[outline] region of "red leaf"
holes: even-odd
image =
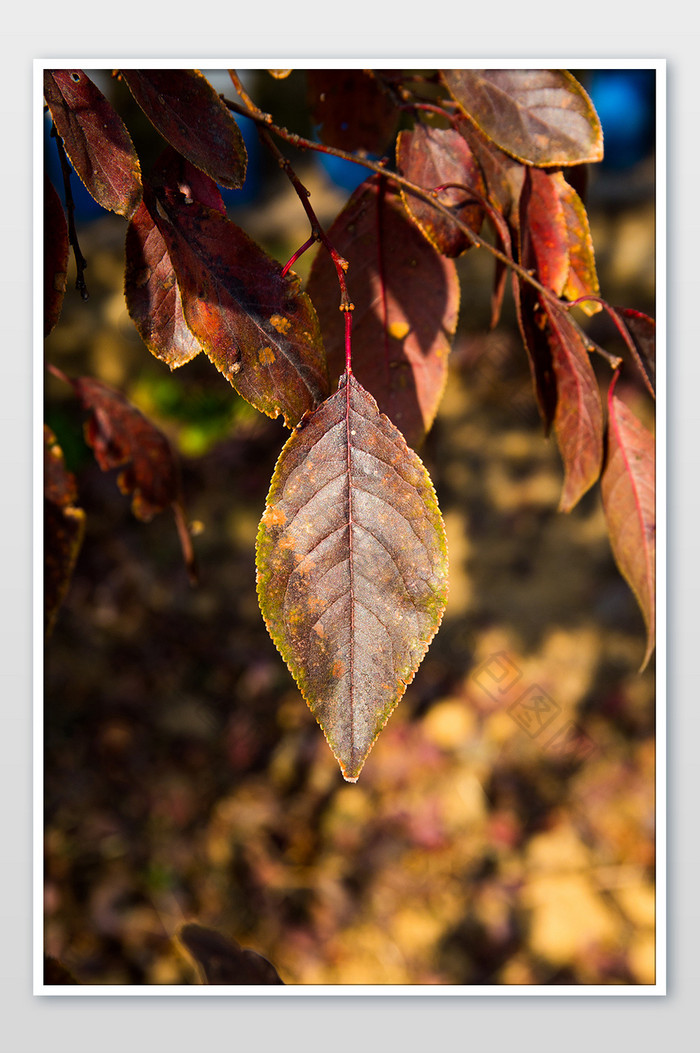
[[[45,176],[44,183],[44,337],[49,334],[55,326],[60,316],[66,285],[69,254],[69,246],[67,222],[61,201],[49,179]]]
[[[348,289],[355,308],[353,314],[353,372],[413,447],[420,444],[433,423],[446,381],[448,355],[456,327],[459,304],[459,284],[454,261],[444,258],[429,244],[405,212],[398,195],[371,179],[359,186],[328,232],[329,240],[349,264],[347,275]],[[337,307],[339,298],[336,273],[327,253],[320,249],[313,263],[307,289],[317,309],[327,353],[331,378],[337,376],[344,370],[344,321]]]
[[[390,97],[384,92],[371,71],[359,69],[306,70],[308,104],[321,141],[329,146],[350,151],[364,150],[370,153],[381,154],[392,140],[398,118],[398,111]]]
[[[554,419],[554,427],[565,470],[565,478],[559,509],[568,513],[600,476],[603,451],[603,413],[597,381],[582,337],[573,322],[563,311],[543,302],[548,324],[547,333],[552,355],[552,368],[556,382],[556,409]]]
[[[526,173],[526,191],[523,195],[524,206],[521,210],[521,243],[528,246],[522,253],[530,262],[530,255],[540,282],[560,296],[565,286],[569,272],[569,239],[566,219],[560,196],[561,184],[564,180],[560,172],[551,173],[536,169],[528,169]]]
[[[44,95],[57,131],[61,138],[70,161],[89,192],[101,206],[129,218],[135,211],[141,199],[142,191],[139,160],[126,127],[109,102],[82,70],[54,70],[44,72]]]
[[[220,185],[231,188],[241,188],[245,180],[247,164],[247,151],[238,125],[223,102],[203,75],[198,70],[156,70],[121,70],[121,74],[139,105],[160,134],[181,154]]]
[[[282,451],[275,470],[257,540],[258,596],[267,627],[322,729],[347,781],[356,782],[373,743],[413,677],[440,623],[447,596],[447,560],[445,535],[432,484],[419,458],[355,378],[342,375],[339,389],[296,429]]]
[[[62,451],[53,432],[45,424],[44,431],[44,603],[45,634],[51,634],[59,608],[67,592],[83,539],[85,526],[85,512],[75,505],[77,490],[74,476],[66,469]]]
[[[397,165],[404,176],[414,183],[428,190],[450,183],[459,183],[473,188],[483,197],[486,191],[481,172],[465,139],[456,130],[437,128],[417,122],[412,131],[401,131],[397,141]],[[433,246],[444,255],[451,257],[459,256],[471,246],[469,239],[449,218],[436,211],[431,205],[402,188],[401,195],[406,209]],[[440,203],[453,209],[456,217],[478,234],[483,220],[483,209],[476,199],[463,190],[450,188],[439,194]]]
[[[147,521],[170,505],[173,509],[183,554],[190,578],[194,579],[194,556],[184,518],[179,469],[170,445],[165,435],[119,392],[93,378],[83,377],[71,382],[83,405],[90,413],[85,429],[86,440],[93,450],[100,468],[105,471],[115,468],[123,468],[118,477],[119,489],[126,494],[133,494],[132,511],[137,518]]]
[[[129,225],[126,241],[125,297],[128,311],[142,338],[152,353],[174,369],[192,360],[202,349],[186,323],[175,272],[164,240],[146,204],[142,202]],[[225,214],[225,207],[217,186],[211,179],[169,147],[161,156],[152,176],[152,185],[175,188],[189,201],[196,200]]]
[[[442,77],[460,108],[480,129],[484,134],[502,149],[524,163],[541,166],[558,166],[600,161],[603,155],[602,127],[590,99],[575,78],[567,70],[475,70],[442,70]]]
[[[247,401],[273,418],[282,413],[288,426],[294,426],[304,413],[314,408],[328,393],[326,363],[316,314],[307,295],[299,290],[299,280],[293,273],[282,275],[282,266],[264,252],[244,232],[223,215],[196,202],[186,204],[181,195],[163,191],[156,200],[147,195],[147,206],[163,237],[176,272],[187,325],[216,367]]]
[[[242,948],[234,939],[227,938],[215,930],[193,923],[188,923],[181,927],[177,935],[179,939],[200,967],[209,985],[279,985],[283,983],[273,965],[266,959],[254,951]]]
[[[606,463],[601,480],[601,490],[612,550],[619,569],[635,595],[644,619],[647,631],[647,645],[641,668],[645,667],[654,648],[655,634],[655,445],[653,437],[623,402],[613,393],[617,379],[617,373],[608,393],[608,427]]]

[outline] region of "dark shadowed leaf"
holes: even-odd
[[[621,322],[629,338],[627,342],[638,366],[647,387],[651,394],[655,398],[655,363],[656,359],[655,342],[655,320],[643,313],[632,309],[616,307],[613,312]]]
[[[414,183],[428,190],[450,183],[462,184],[474,188],[482,197],[486,192],[480,169],[465,139],[452,128],[444,129],[417,123],[413,130],[401,131],[397,141],[397,164],[402,174]],[[457,257],[472,245],[468,238],[450,219],[434,209],[431,205],[402,188],[401,195],[408,212],[434,247],[445,256]],[[483,210],[478,201],[463,190],[450,187],[439,194],[440,203],[453,209],[456,217],[477,233],[482,226]]]
[[[560,196],[560,183],[564,181],[560,172],[551,173],[536,169],[527,169],[526,174],[527,191],[523,196],[524,206],[521,210],[520,220],[521,232],[521,245],[528,241],[528,248],[524,250],[534,266],[538,280],[560,297],[565,286],[569,272],[569,240],[566,219]]]
[[[195,576],[194,557],[184,516],[179,469],[170,444],[164,434],[119,392],[93,378],[83,377],[71,382],[85,409],[91,412],[85,427],[86,440],[93,450],[98,464],[103,471],[121,467],[117,482],[123,494],[133,494],[132,511],[137,518],[147,521],[168,507],[172,507],[187,569],[191,579]]]
[[[138,103],[157,130],[176,150],[222,186],[236,189],[242,187],[245,180],[247,164],[247,153],[243,137],[234,118],[208,81],[198,70],[178,70],[156,69],[152,70],[122,70],[121,74]]]
[[[63,454],[53,432],[45,424],[44,431],[44,596],[45,633],[50,634],[60,606],[67,592],[84,534],[85,520],[84,511],[75,505],[77,491],[74,476],[66,469]]]
[[[322,142],[329,146],[350,151],[361,150],[377,154],[382,153],[391,142],[397,123],[398,109],[369,70],[318,69],[306,71],[308,100],[313,122]]]
[[[70,161],[89,192],[101,206],[129,218],[137,208],[142,194],[139,160],[128,132],[121,119],[105,97],[82,70],[54,70],[44,72],[44,95],[57,131],[61,138]]]
[[[599,288],[593,244],[586,209],[581,199],[573,187],[565,180],[561,174],[557,174],[556,179],[567,230],[569,263],[569,271],[562,295],[571,302],[581,297],[598,295]],[[600,304],[593,300],[583,300],[579,306],[587,315],[593,315],[602,309]]]
[[[480,129],[484,134],[502,149],[524,163],[541,166],[563,166],[600,161],[603,155],[602,129],[593,105],[582,87],[567,70],[488,69],[484,70],[443,70],[442,75],[452,95],[462,110]]]
[[[47,336],[55,326],[60,316],[66,285],[69,254],[68,226],[62,204],[58,195],[49,179],[45,175],[44,184],[44,335]]]
[[[193,923],[187,923],[178,931],[178,937],[200,968],[208,985],[284,985],[273,965],[266,959],[253,950],[241,948],[237,942],[224,936],[215,930]]]
[[[372,179],[359,186],[328,232],[330,241],[348,262],[347,281],[353,305],[353,371],[412,446],[419,446],[433,422],[446,380],[448,357],[457,322],[460,290],[455,263],[439,254],[425,239],[405,211],[399,196]],[[328,254],[320,248],[312,266],[308,290],[318,312],[332,380],[345,369],[344,320],[338,309],[339,298],[337,276]]]
[[[619,569],[633,591],[643,615],[647,631],[647,646],[641,668],[646,666],[654,647],[655,637],[655,569],[656,549],[655,526],[655,443],[652,435],[621,400],[613,394],[617,378],[617,374],[609,389],[608,402],[608,429],[606,462],[601,481],[602,497],[612,549]]]
[[[432,484],[418,456],[355,378],[343,376],[338,390],[291,435],[278,460],[257,538],[258,596],[267,627],[326,737],[347,781],[356,781],[372,745],[412,679],[440,623],[447,597],[447,561],[445,533]]]
[[[146,204],[162,235],[177,276],[185,318],[189,327],[215,366],[247,401],[273,418],[282,413],[288,426],[294,426],[304,413],[315,407],[328,393],[326,363],[317,316],[309,297],[301,291],[298,277],[292,273],[282,275],[282,266],[269,256],[240,229],[219,212],[194,202],[187,205],[180,194],[161,192],[156,199],[147,194]]]
[[[151,352],[174,369],[192,360],[202,349],[185,321],[180,292],[165,242],[144,200],[140,205],[127,230],[126,248],[125,296],[128,311],[142,338]],[[225,208],[219,189],[212,180],[169,147],[161,157],[151,177],[151,185],[170,187],[180,192],[186,201],[196,200],[225,214]]]
[[[480,167],[486,187],[487,196],[496,209],[506,218],[510,217],[512,212],[517,213],[517,206],[520,198],[524,176],[524,166],[519,162],[514,160],[483,135],[475,125],[464,117],[457,121],[458,132],[464,137]]]
[[[561,511],[569,512],[582,496],[597,480],[601,471],[603,451],[603,412],[597,381],[582,336],[568,315],[545,302],[544,308],[548,323],[547,334],[551,349],[553,371],[556,381],[556,404],[554,427],[565,470],[565,479],[559,507]]]
[[[552,363],[552,352],[547,332],[547,319],[537,293],[529,283],[523,281],[514,274],[512,284],[518,324],[529,361],[538,408],[544,425],[545,434],[549,434],[556,410],[557,398],[556,380]]]

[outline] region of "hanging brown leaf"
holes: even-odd
[[[332,244],[348,262],[347,283],[355,309],[353,313],[353,372],[413,447],[420,445],[433,422],[446,383],[447,361],[457,322],[459,306],[459,283],[454,262],[442,256],[428,243],[407,214],[398,195],[371,178],[358,188],[327,233]],[[339,298],[336,273],[327,253],[320,249],[313,263],[307,289],[318,311],[332,379],[344,370],[345,353],[343,317],[337,308]]]
[[[371,71],[359,69],[320,69],[306,71],[308,100],[312,118],[322,142],[329,146],[349,151],[363,150],[375,154],[381,154],[391,142],[396,128],[398,112],[392,100],[383,90]]]
[[[75,505],[77,490],[74,476],[66,468],[62,451],[54,434],[48,426],[44,425],[44,608],[45,630],[47,636],[52,631],[59,608],[67,592],[83,539],[85,526],[85,512]]]
[[[219,213],[196,202],[186,204],[181,195],[162,190],[156,198],[147,193],[146,203],[165,241],[177,278],[186,322],[218,370],[249,403],[272,418],[282,413],[286,424],[292,428],[307,411],[312,409],[328,394],[328,378],[318,319],[308,296],[301,291],[298,277],[293,272],[283,276],[281,265],[258,246],[242,230]]]
[[[247,153],[243,137],[234,118],[206,78],[198,70],[179,70],[156,69],[152,70],[122,70],[121,74],[137,102],[156,129],[177,151],[221,186],[237,189],[244,185],[247,166]]]
[[[458,116],[456,124],[457,129],[468,144],[472,153],[480,168],[486,188],[486,194],[491,203],[505,219],[510,219],[512,212],[517,219],[517,206],[520,199],[525,170],[523,165],[502,151],[484,135],[473,123],[463,116]]]
[[[61,138],[70,161],[89,192],[101,206],[129,218],[135,211],[141,199],[142,192],[139,160],[126,127],[109,102],[82,70],[47,70],[44,74],[44,95],[57,131]]]
[[[551,350],[552,368],[556,382],[556,407],[554,419],[554,428],[565,471],[565,479],[559,506],[560,511],[569,512],[582,496],[598,479],[601,471],[603,450],[603,412],[597,381],[582,336],[571,319],[562,311],[542,300],[547,320],[547,335]]]
[[[153,355],[163,361],[172,369],[183,366],[203,350],[185,322],[180,293],[175,274],[165,243],[146,205],[142,201],[127,230],[126,247],[125,298],[128,312],[144,342]]]
[[[178,465],[166,436],[119,392],[93,378],[83,377],[71,382],[84,407],[91,412],[85,427],[86,440],[93,450],[98,464],[103,471],[121,467],[117,482],[123,494],[133,494],[132,511],[137,518],[147,521],[168,507],[172,507],[187,569],[191,579],[195,577],[194,558],[190,537],[185,520]]]
[[[599,289],[594,250],[586,209],[581,199],[573,187],[558,173],[556,177],[560,200],[563,210],[567,231],[569,266],[568,276],[561,295],[571,302],[585,296],[598,296]],[[593,300],[583,300],[579,306],[589,316],[601,311],[601,305]]]
[[[526,172],[526,191],[523,195],[523,204],[520,215],[521,245],[525,246],[523,254],[534,268],[539,281],[560,297],[565,286],[569,273],[569,239],[566,218],[560,196],[561,173],[552,173],[529,168]]]
[[[400,132],[397,142],[397,164],[402,174],[412,182],[428,190],[450,183],[462,184],[475,189],[482,197],[486,192],[480,169],[465,139],[452,128],[445,129],[417,123],[413,130]],[[469,238],[446,216],[439,212],[428,203],[402,188],[401,195],[407,211],[434,247],[445,256],[455,257],[466,251],[471,245]],[[481,229],[484,213],[477,199],[463,189],[449,188],[439,194],[440,204],[453,209],[455,216],[476,233]]]
[[[603,156],[603,141],[601,124],[589,97],[575,78],[566,70],[485,69],[442,70],[442,76],[453,97],[466,116],[472,120],[487,137],[518,160],[535,166],[563,166],[600,161]]]
[[[227,938],[215,930],[195,923],[188,923],[179,928],[178,938],[197,963],[209,985],[284,985],[273,965],[266,959],[253,950],[243,948],[233,939]]]
[[[50,180],[45,175],[44,184],[44,336],[48,336],[56,324],[60,316],[66,287],[69,252],[68,227],[62,203]]]
[[[202,349],[186,323],[175,272],[164,240],[144,200],[129,224],[126,241],[125,299],[130,316],[151,353],[174,369],[192,360]],[[169,148],[161,157],[151,177],[151,185],[168,186],[182,194],[185,201],[196,200],[225,214],[225,207],[217,186],[210,178]]]
[[[608,398],[608,425],[606,462],[601,481],[602,497],[613,554],[620,570],[636,597],[647,629],[647,645],[641,668],[645,667],[654,648],[655,636],[655,569],[656,549],[655,524],[655,439],[619,397],[613,394],[617,379],[617,373],[610,386]]]
[[[419,458],[357,380],[344,374],[337,391],[291,435],[278,460],[257,538],[258,596],[267,628],[322,729],[347,781],[356,782],[372,745],[412,679],[440,623],[447,597],[447,561],[445,533],[432,484]]]

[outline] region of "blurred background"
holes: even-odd
[[[170,514],[138,523],[110,473],[101,473],[82,437],[83,416],[65,386],[48,377],[45,412],[77,481],[88,523],[74,578],[47,646],[45,700],[46,859],[45,948],[83,984],[197,984],[202,978],[172,936],[184,921],[196,920],[267,956],[287,984],[647,984],[654,983],[654,664],[638,674],[645,646],[642,618],[612,559],[598,489],[567,516],[556,513],[563,473],[555,445],[543,437],[510,301],[496,330],[488,332],[492,269],[485,253],[468,253],[458,261],[463,301],[445,397],[421,455],[432,477],[448,530],[451,575],[448,611],[424,662],[372,751],[357,785],[347,784],[264,626],[255,593],[254,543],[271,475],[287,431],[240,400],[203,355],[173,374],[148,353],[128,316],[123,297],[124,220],[106,213],[72,180],[90,300],[81,302],[71,269],[61,321],[47,340],[47,358],[70,376],[92,375],[120,389],[167,434],[181,458],[187,515],[194,525],[201,584],[189,586]],[[603,297],[654,316],[654,70],[574,71],[593,97],[604,127],[606,157],[589,175],[587,199]],[[286,180],[241,118],[251,166],[244,190],[225,193],[229,215],[282,262],[308,237],[308,221]],[[360,167],[289,151],[320,220],[328,225],[366,173]],[[278,82],[262,69],[242,75],[256,102],[289,128],[310,136],[303,70]],[[150,126],[124,88],[103,71],[87,71],[123,114],[146,169],[154,147]],[[614,329],[599,314],[585,326],[609,351],[624,354]],[[643,389],[630,377],[623,397],[649,425],[654,411]],[[203,70],[217,90],[234,95],[226,72]],[[62,194],[55,152],[47,134],[47,164]],[[294,267],[306,277],[313,256],[308,252]],[[595,365],[605,390],[610,371]]]

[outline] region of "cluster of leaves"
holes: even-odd
[[[69,161],[97,202],[126,218],[125,293],[129,314],[150,352],[174,370],[203,352],[238,393],[264,414],[281,417],[292,432],[278,460],[257,538],[258,597],[267,628],[321,726],[347,780],[355,782],[377,736],[415,673],[440,623],[447,599],[447,560],[444,528],[431,481],[416,452],[435,418],[447,377],[450,346],[457,327],[460,292],[456,258],[477,245],[494,256],[492,325],[498,324],[509,272],[519,324],[545,432],[553,431],[565,466],[560,508],[568,512],[599,479],[613,552],[638,601],[648,629],[645,664],[654,646],[654,438],[613,391],[624,362],[595,345],[570,311],[609,312],[652,398],[654,394],[654,322],[637,311],[611,306],[601,299],[586,209],[578,191],[582,167],[603,157],[601,124],[583,87],[563,70],[307,71],[309,107],[320,141],[303,140],[257,108],[232,70],[238,102],[219,96],[200,72],[188,70],[123,70],[118,73],[167,146],[146,177],[123,119],[82,70],[52,70],[45,73],[45,96],[67,173]],[[87,435],[102,468],[125,466],[120,484],[134,495],[134,512],[144,518],[170,505],[175,509],[188,562],[192,566],[175,465],[164,437],[118,394],[89,377],[70,381],[90,417]],[[311,225],[310,238],[283,267],[228,218],[219,187],[240,188],[246,179],[247,155],[235,112],[253,119],[297,191]],[[278,142],[322,151],[364,163],[370,172],[326,232]],[[45,332],[59,319],[72,243],[82,290],[84,265],[71,220],[46,184]],[[613,369],[606,416],[590,356],[599,352]],[[305,290],[290,266],[313,243],[321,242]],[[65,589],[79,541],[63,544],[63,576],[54,607]],[[289,71],[269,71],[281,81]]]

